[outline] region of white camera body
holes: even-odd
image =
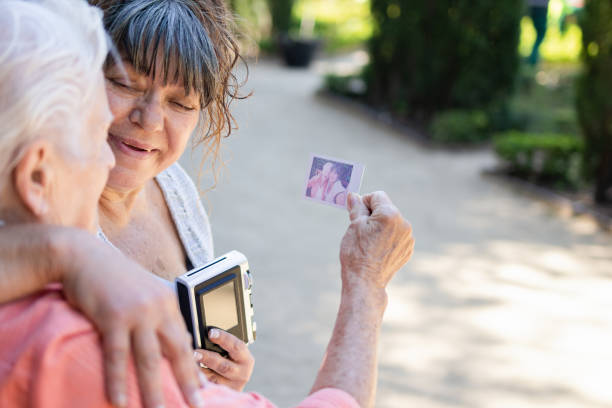
[[[243,254],[237,251],[232,251],[207,264],[193,269],[175,279],[180,308],[188,329],[192,334],[194,348],[205,349],[227,355],[226,351],[208,339],[208,333],[211,328],[219,328],[236,336],[247,344],[253,343],[256,338],[256,325],[252,300],[252,280],[247,259]]]

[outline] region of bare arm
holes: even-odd
[[[172,291],[137,264],[84,230],[71,228],[32,224],[0,228],[0,284],[0,302],[7,302],[43,289],[49,282],[61,282],[66,299],[92,321],[101,334],[104,357],[106,393],[115,406],[127,406],[126,380],[129,357],[133,354],[143,402],[149,408],[163,405],[162,381],[159,369],[163,356],[167,357],[186,400],[194,407],[203,405],[198,392],[200,383],[189,336],[179,311],[176,297]]]
[[[61,265],[66,258],[60,255],[63,246],[67,246],[66,238],[72,233],[76,234],[75,238],[94,239],[88,233],[76,229],[47,226],[39,224],[24,224],[16,226],[8,226],[0,228],[0,279],[3,283],[0,287],[0,302],[11,301],[42,289],[48,283],[61,280],[63,270],[68,269],[68,265]]]
[[[377,350],[382,319],[387,303],[386,286],[398,269],[408,261],[412,254],[414,244],[411,227],[389,200],[385,193],[374,193],[361,198],[353,194],[349,194],[349,207],[351,224],[342,241],[340,255],[342,267],[342,296],[336,322],[321,368],[310,393],[329,387],[341,389],[352,395],[362,407],[370,407],[374,405],[377,375]]]

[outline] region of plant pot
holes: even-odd
[[[287,37],[285,37],[280,39],[280,48],[283,59],[288,66],[305,68],[309,66],[314,57],[317,50],[321,42],[316,39],[294,39]]]

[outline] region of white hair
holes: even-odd
[[[66,137],[61,141],[66,145],[76,147],[85,121],[83,113],[90,106],[108,50],[107,37],[103,28],[101,11],[82,0],[1,0],[0,5],[0,175],[17,164],[22,147],[34,140],[51,134]]]

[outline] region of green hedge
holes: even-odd
[[[360,74],[350,75],[345,75],[327,74],[324,78],[324,88],[333,93],[357,99],[362,99],[365,95],[367,88]]]
[[[582,13],[581,24],[583,32],[583,53],[584,73],[578,81],[577,90],[577,108],[579,120],[582,128],[586,145],[585,154],[586,174],[595,179],[595,200],[600,203],[607,202],[612,202],[612,195],[606,192],[612,187],[612,0],[588,0]]]
[[[486,112],[479,110],[466,111],[462,110],[449,110],[435,116],[430,125],[430,135],[432,140],[448,144],[465,144],[481,142],[489,138],[490,124],[489,118]]]
[[[518,47],[521,15],[524,9],[524,2],[520,0],[424,0],[371,0],[371,8],[374,20],[374,34],[369,44],[371,62],[366,76],[370,101],[374,104],[387,106],[398,116],[428,120],[436,112],[455,108],[478,109],[506,99],[512,92],[519,65]]]
[[[573,135],[555,134],[537,134],[512,131],[496,135],[495,140],[495,150],[499,156],[507,162],[511,174],[533,181],[550,185],[557,187],[576,188],[582,184],[581,172],[584,144],[582,140]]]

